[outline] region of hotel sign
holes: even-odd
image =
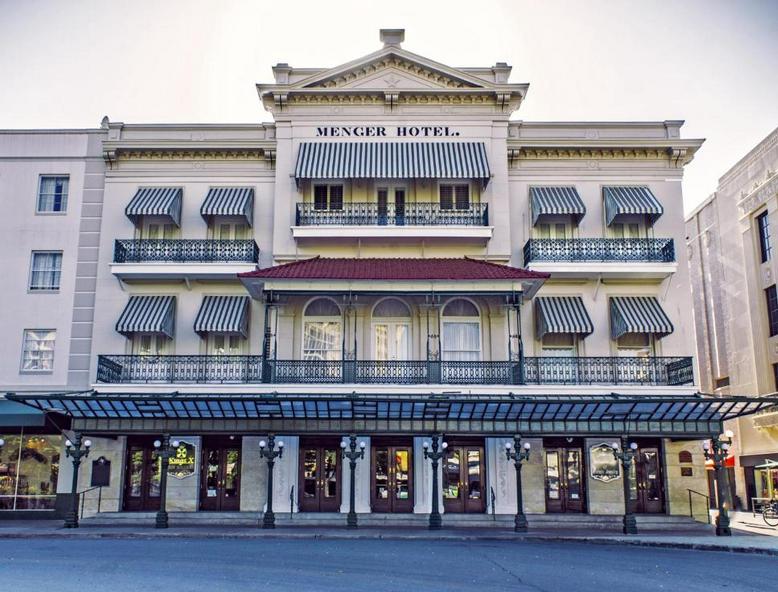
[[[168,475],[179,479],[183,479],[192,476],[195,472],[196,450],[194,444],[182,440],[169,460],[169,464]]]
[[[421,137],[425,138],[434,137],[456,137],[461,136],[459,132],[447,126],[396,126],[392,127],[382,126],[325,126],[316,128],[316,137]]]
[[[596,480],[607,483],[620,478],[620,469],[619,462],[614,456],[612,447],[609,444],[603,443],[590,447],[590,469],[591,477]]]

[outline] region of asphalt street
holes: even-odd
[[[758,555],[572,543],[514,542],[495,541],[453,542],[366,540],[280,540],[192,539],[180,538],[137,540],[58,540],[36,539],[0,540],[0,590],[11,592],[39,592],[46,589],[61,592],[140,592],[161,590],[166,592],[319,591],[417,592],[430,591],[526,591],[605,592],[621,589],[633,592],[662,590],[692,592],[768,590],[774,586],[778,558]]]

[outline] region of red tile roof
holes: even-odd
[[[459,280],[546,280],[550,274],[530,271],[524,269],[468,258],[326,258],[317,257],[239,274],[243,278],[286,279],[355,280],[395,280],[400,281]]]

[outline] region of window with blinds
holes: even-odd
[[[343,210],[343,185],[314,185],[314,210]]]
[[[440,206],[441,210],[470,210],[470,189],[468,184],[441,184],[439,188]]]

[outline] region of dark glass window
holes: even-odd
[[[314,185],[314,210],[343,210],[343,185]]]
[[[756,217],[757,226],[759,235],[759,242],[761,262],[767,262],[771,257],[771,242],[769,222],[768,212],[766,211]]]
[[[439,187],[440,207],[441,210],[468,210],[470,207],[469,185],[465,184],[459,185],[442,185]]]
[[[314,188],[314,210],[327,210],[328,195],[327,197],[328,187],[325,185],[315,185]]]
[[[778,335],[778,292],[775,284],[765,290],[769,328],[769,333],[770,337]]]

